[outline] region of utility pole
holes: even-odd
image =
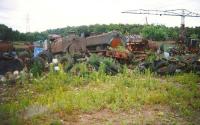
[[[146,25],[148,25],[148,19],[146,15],[145,19],[146,21]]]
[[[186,35],[184,34],[186,33],[185,28],[185,17],[200,17],[200,14],[198,13],[192,12],[188,10],[184,9],[180,9],[168,10],[150,10],[141,9],[137,10],[130,10],[122,12],[122,13],[135,14],[141,14],[156,15],[163,16],[161,15],[170,16],[177,16],[181,17],[181,32],[179,38],[180,36],[180,42],[183,43],[185,42]]]

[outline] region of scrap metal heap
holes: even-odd
[[[131,36],[127,36],[127,41],[128,41],[126,45],[128,50],[132,52],[137,51],[143,51],[148,48],[148,40],[147,40],[143,38],[139,35],[129,35]]]
[[[126,39],[123,35],[116,31],[111,31],[113,32],[103,33],[98,35],[94,35],[92,36],[86,37],[86,46],[88,50],[92,51],[107,50],[108,50],[108,47],[115,48],[119,47],[117,46],[125,45]]]
[[[123,35],[118,32],[114,31],[106,33],[104,33],[99,35],[91,36],[86,38],[86,46],[89,52],[92,53],[96,53],[96,54],[111,58],[112,58],[122,63],[126,63],[130,62],[130,54],[124,47],[126,44],[126,39]]]
[[[34,46],[30,43],[15,43],[7,41],[0,41],[0,82],[5,80],[13,83],[14,82],[15,82],[17,78],[19,78],[20,71],[24,70],[28,70],[28,68],[30,69],[31,58],[32,58]]]
[[[66,37],[62,37],[57,35],[58,36],[53,35],[53,36],[51,35],[49,36],[52,43],[51,42],[50,47],[49,49],[52,54],[57,55],[55,54],[60,54],[67,53],[72,55],[75,54],[80,54],[84,52],[86,52],[86,48],[85,44],[86,42],[85,38],[79,37],[74,33],[72,33]]]
[[[36,54],[31,52],[36,50],[40,46],[29,44],[22,46],[22,52],[16,52],[16,47],[14,47],[12,43],[8,42],[0,42],[0,80],[3,75],[15,73],[20,71],[25,68],[30,71],[32,67],[35,63],[39,64],[41,70],[44,72],[49,70],[49,64],[53,62],[53,58],[57,58],[59,63],[63,64],[66,71],[70,71],[76,62],[84,61],[89,64],[88,57],[94,54],[104,57],[112,58],[117,62],[121,64],[133,65],[138,64],[138,68],[142,71],[149,68],[151,71],[161,75],[169,74],[173,74],[177,72],[188,72],[192,71],[200,74],[200,56],[199,41],[192,39],[183,44],[178,43],[174,48],[170,49],[168,57],[162,58],[158,58],[160,56],[155,53],[159,47],[154,42],[144,39],[138,35],[134,35],[125,37],[118,32],[115,31],[87,37],[80,37],[73,33],[72,33],[66,37],[62,37],[58,35],[50,35],[48,40],[45,41],[41,49],[42,51]],[[111,74],[115,74],[119,70],[114,66],[108,65],[107,68]],[[149,61],[147,61],[151,53],[155,54],[158,59]],[[100,66],[100,60],[94,63],[95,67]]]
[[[177,43],[177,45],[170,50],[170,55],[179,55],[192,54],[196,54],[200,53],[200,44],[198,40],[196,39],[192,39],[190,38],[186,40],[185,43]]]
[[[3,75],[8,72],[12,72],[16,70],[21,70],[23,67],[22,60],[21,60],[18,58],[15,57],[17,56],[16,53],[13,52],[14,48],[11,42],[7,42],[3,41],[5,42],[0,42],[0,75]]]
[[[127,50],[129,50],[129,51],[132,55],[132,61],[131,63],[137,64],[145,61],[151,54],[156,52],[157,51],[159,47],[155,42],[147,40],[148,39],[145,39],[139,35],[130,35],[132,36],[127,36],[127,41],[128,41],[126,45]]]
[[[126,47],[129,52],[131,52],[134,58],[134,61],[137,62],[144,61],[147,57],[148,55],[145,50],[148,50],[149,48],[149,44],[148,40],[144,39],[139,35],[133,35],[131,36],[127,36],[127,42]]]
[[[68,64],[67,68],[68,70],[73,67],[74,63],[84,60],[86,60],[90,55],[95,54],[105,57],[112,58],[118,62],[122,64],[130,64],[137,61],[137,62],[143,60],[147,57],[147,53],[144,51],[149,48],[148,43],[148,41],[143,39],[137,39],[137,41],[132,41],[129,39],[128,43],[126,38],[118,32],[114,31],[110,32],[97,35],[93,35],[88,37],[81,37],[77,36],[74,32],[72,32],[66,37],[62,37],[58,35],[50,35],[47,49],[41,52],[37,55],[34,60],[38,60],[43,66],[41,67],[45,67],[46,64],[52,62],[52,58],[57,58],[60,63],[64,64]]]
[[[145,71],[146,69],[150,69],[151,71],[156,73],[160,75],[172,75],[176,73],[185,72],[191,72],[191,71],[200,75],[200,55],[188,55],[184,56],[180,56],[172,57],[168,59],[164,58],[158,59],[151,62],[148,62],[140,63],[138,67],[141,72]]]
[[[198,74],[200,74],[200,54],[199,41],[194,39],[189,39],[191,40],[188,40],[184,43],[177,43],[176,46],[170,49],[169,52],[164,52],[163,50],[164,57],[159,58],[150,62],[148,62],[142,63],[138,66],[141,71],[143,71],[148,68],[153,72],[156,72],[157,74],[164,75],[169,74],[173,74],[177,72],[194,72]]]

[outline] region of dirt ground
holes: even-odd
[[[177,112],[175,112],[167,106],[156,105],[154,106],[144,106],[143,108],[139,109],[134,109],[126,111],[112,111],[108,109],[100,109],[102,110],[86,113],[78,113],[67,114],[64,112],[55,113],[55,114],[50,116],[54,116],[55,117],[51,118],[55,120],[55,118],[61,123],[64,125],[168,125],[173,124],[182,125],[186,125],[191,124],[191,122],[189,118],[184,118],[180,116]],[[197,125],[200,120],[197,116],[194,121],[194,118],[192,124],[196,124]]]
[[[174,109],[168,105],[161,104],[157,104],[151,105],[144,104],[137,106],[135,106],[127,110],[123,109],[117,109],[117,112],[104,107],[98,110],[84,111],[72,110],[74,111],[70,112],[63,110],[52,110],[47,107],[34,105],[35,106],[30,106],[26,107],[24,111],[18,113],[22,116],[27,116],[22,118],[22,123],[28,125],[65,125],[199,125],[200,121],[200,113],[198,109],[197,109],[195,114],[189,117],[181,115],[176,109]],[[15,101],[18,94],[15,90],[21,89],[26,90],[25,93],[27,92],[31,93],[23,85],[19,86],[11,85],[6,85],[0,84],[0,104],[2,105],[7,102],[11,101]],[[0,112],[1,115],[5,116],[5,124],[8,120],[5,114],[1,114],[3,112]],[[178,87],[183,84],[176,83]],[[161,79],[160,83],[163,83],[164,79]],[[3,123],[0,120],[0,125]],[[199,81],[197,84],[199,85]],[[28,88],[30,88],[31,84]],[[8,125],[10,125],[9,123],[8,121]]]

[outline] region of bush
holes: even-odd
[[[33,75],[35,77],[41,76],[42,73],[44,68],[44,65],[41,58],[38,57],[38,58],[33,59],[33,64],[31,66],[30,71]]]
[[[92,55],[89,59],[88,63],[94,67],[97,71],[104,72],[107,74],[113,75],[119,72],[120,72],[121,69],[120,64],[116,63],[112,58],[101,57],[103,56]]]

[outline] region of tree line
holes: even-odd
[[[130,35],[134,34],[141,35],[145,38],[157,41],[173,40],[177,40],[179,36],[180,31],[180,27],[167,27],[163,25],[149,25],[129,24],[111,24],[107,25],[103,24],[102,25],[98,24],[86,26],[87,25],[79,26],[68,26],[64,28],[50,29],[42,32],[24,33],[20,33],[19,31],[13,30],[5,25],[1,24],[0,25],[0,40],[13,41],[34,41],[47,39],[49,34],[58,34],[62,36],[67,36],[70,32],[74,32],[79,35],[83,33],[87,36],[88,36],[92,33],[100,33],[107,32],[115,30],[120,32],[125,35]],[[190,28],[186,27],[186,36],[189,37],[194,37],[200,39],[200,27],[194,27]]]

